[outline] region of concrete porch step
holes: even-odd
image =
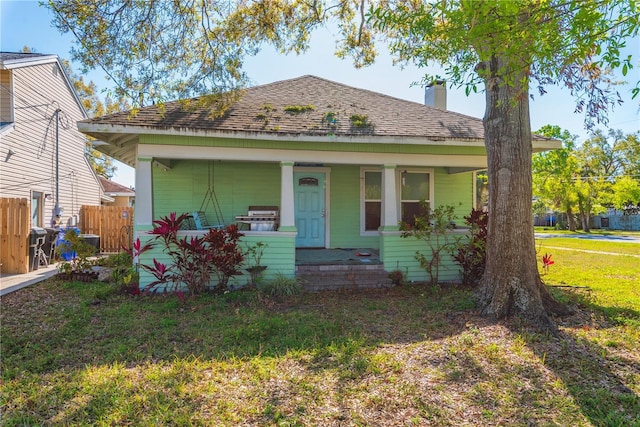
[[[382,265],[302,265],[296,267],[296,276],[306,291],[312,291],[348,289],[376,288],[381,287],[391,287],[392,283]]]

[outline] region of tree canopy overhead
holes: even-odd
[[[619,56],[627,40],[637,34],[639,7],[631,0],[601,0],[586,2],[579,0],[517,0],[487,2],[470,0],[449,0],[434,2],[415,0],[392,1],[386,0],[263,0],[259,1],[209,0],[156,1],[104,0],[85,2],[77,0],[49,0],[47,5],[54,13],[54,24],[61,32],[74,34],[73,59],[84,65],[84,70],[102,68],[113,83],[117,98],[125,97],[134,105],[148,105],[155,102],[221,93],[245,86],[251,78],[243,70],[244,58],[255,54],[267,43],[283,53],[300,53],[308,48],[313,29],[328,24],[338,27],[336,54],[341,58],[351,57],[357,67],[369,65],[376,59],[375,41],[385,39],[398,62],[444,64],[448,81],[465,88],[468,92],[482,89],[482,64],[488,54],[499,52],[519,60],[509,67],[526,67],[533,86],[542,94],[549,85],[567,85],[576,100],[576,110],[585,112],[590,125],[593,119],[607,120],[603,108],[621,100],[611,84],[609,70],[618,69],[624,76],[633,66],[633,58]],[[435,76],[425,76],[424,82],[429,83]]]
[[[74,34],[76,40],[72,53],[73,58],[81,63],[86,69],[103,68],[114,84],[116,93],[137,104],[151,104],[152,102],[225,92],[246,85],[248,77],[242,70],[244,57],[256,54],[263,43],[270,43],[282,52],[299,52],[308,46],[310,28],[323,20],[321,4],[314,8],[313,2],[266,1],[252,2],[190,0],[186,1],[157,1],[101,0],[89,2],[60,0],[50,0],[47,5],[55,13],[54,24],[61,32]]]
[[[624,76],[633,68],[633,57],[620,57],[620,53],[629,39],[638,35],[639,6],[632,1],[610,0],[586,1],[574,0],[525,0],[491,1],[458,0],[460,1],[416,2],[397,1],[375,10],[375,26],[386,34],[392,51],[400,61],[423,65],[434,62],[444,64],[447,80],[474,92],[488,77],[499,78],[504,84],[516,85],[523,76],[528,80],[523,89],[535,88],[541,96],[550,85],[566,86],[576,101],[576,111],[585,113],[588,125],[605,120],[607,108],[622,101],[611,79],[611,71],[618,68]],[[489,76],[488,62],[499,58],[509,58],[508,62],[500,64],[497,75]],[[435,76],[425,76],[426,84]]]
[[[77,40],[72,56],[88,68],[103,67],[121,93],[138,105],[160,100],[223,92],[242,86],[248,80],[242,68],[244,58],[257,52],[265,42],[285,53],[306,50],[314,27],[331,22],[339,27],[337,56],[353,58],[357,67],[374,62],[376,37],[385,41],[397,61],[426,65],[434,63],[444,65],[449,84],[465,87],[467,91],[485,90],[487,110],[483,119],[488,162],[489,218],[486,272],[478,292],[478,303],[485,314],[498,318],[517,314],[544,328],[554,329],[548,314],[567,312],[550,295],[540,279],[537,269],[532,223],[531,136],[529,109],[530,88],[542,94],[549,85],[567,86],[576,100],[576,110],[584,113],[587,125],[606,121],[606,113],[619,99],[608,76],[618,69],[624,76],[634,65],[632,57],[619,57],[628,39],[638,36],[640,4],[633,0],[442,0],[436,1],[394,0],[267,0],[257,1],[201,0],[181,1],[99,0],[94,2],[50,0],[49,5],[56,15],[54,23],[62,32],[72,32]],[[436,76],[425,76],[426,83]]]

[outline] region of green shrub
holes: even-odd
[[[130,268],[133,264],[133,260],[131,255],[125,252],[121,252],[119,253],[111,254],[106,257],[101,258],[97,261],[97,265],[114,268],[119,267]]]
[[[277,273],[275,277],[269,280],[265,283],[259,286],[259,291],[264,294],[272,297],[283,296],[290,296],[300,294],[302,291],[302,287],[295,277],[288,277],[281,273]]]

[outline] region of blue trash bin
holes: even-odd
[[[75,231],[76,234],[80,234],[80,229],[76,227],[65,227],[67,228],[62,228],[60,232],[56,241],[56,247],[62,248],[63,244],[69,245],[69,241],[65,239],[65,234],[71,230]],[[64,250],[64,252],[61,248],[60,254],[61,258],[66,261],[70,261],[74,259],[77,255],[75,251],[71,251],[70,249]]]

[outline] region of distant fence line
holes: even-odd
[[[640,231],[640,215],[636,214],[627,214],[620,212],[611,213],[600,215],[600,226],[603,228],[607,228],[612,230],[635,231]]]
[[[637,207],[633,208],[628,208],[622,211],[613,209],[606,213],[591,216],[590,227],[596,229],[600,228],[604,229],[628,231],[640,231],[640,208]],[[562,227],[566,227],[567,223],[567,218],[565,213],[549,213],[543,216],[539,215],[534,215],[534,226],[554,227],[558,226]],[[576,221],[580,227],[580,219],[576,214]]]
[[[82,233],[87,234],[100,235],[100,252],[105,253],[119,252],[123,248],[131,248],[132,244],[132,234],[133,216],[134,212],[132,207],[104,206],[82,206],[80,212],[80,225]]]
[[[29,244],[31,229],[31,208],[30,201],[25,198],[0,198],[0,269],[3,274],[23,274],[29,272]],[[119,252],[124,248],[131,249],[132,243],[133,207],[101,206],[81,206],[79,218],[79,227],[82,234],[100,235],[100,253],[107,253]]]

